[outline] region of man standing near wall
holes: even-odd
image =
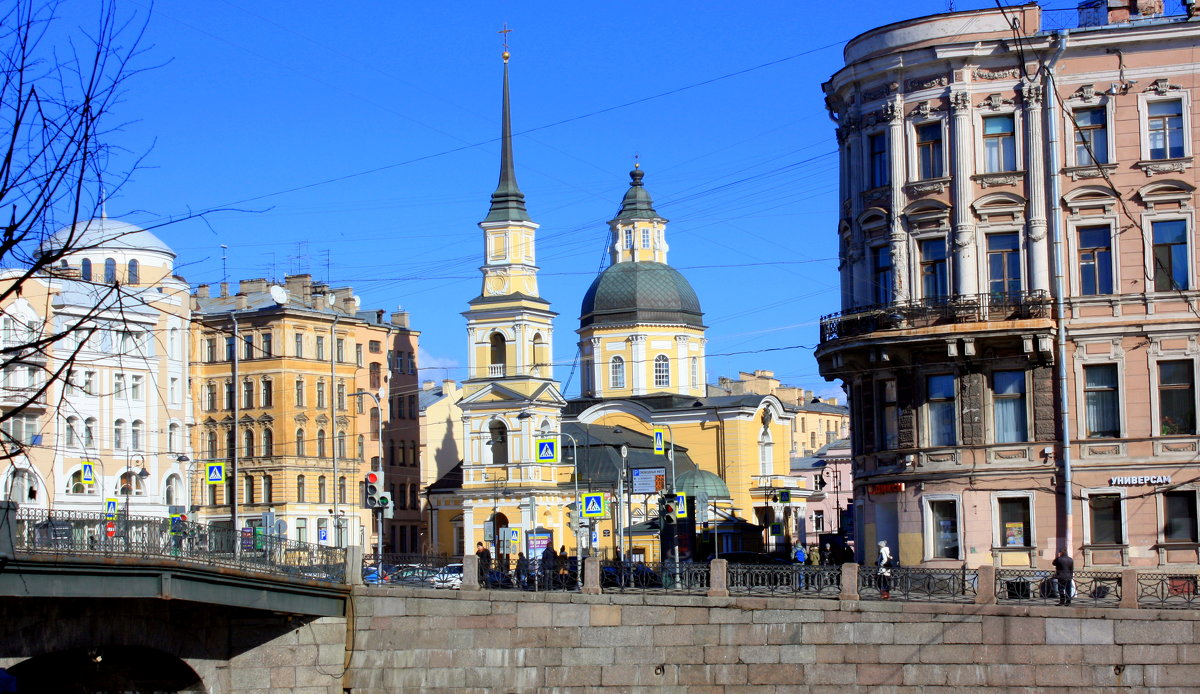
[[[1065,550],[1060,550],[1051,564],[1055,570],[1055,577],[1058,587],[1059,600],[1057,604],[1060,606],[1069,606],[1071,603],[1071,594],[1073,579],[1074,564],[1072,559]]]

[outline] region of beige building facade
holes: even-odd
[[[1052,32],[1037,5],[942,14],[875,28],[846,44],[846,64],[824,86],[841,153],[842,312],[823,318],[817,355],[823,376],[843,382],[850,399],[855,500],[861,539],[870,547],[883,538],[899,548],[902,564],[1047,566],[1058,548],[1069,549],[1080,569],[1137,566],[1197,567],[1198,560],[1196,374],[1200,365],[1196,217],[1196,54],[1200,25],[1185,16],[1163,16],[1161,2],[1083,3],[1075,28]]]

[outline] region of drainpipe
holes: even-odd
[[[228,492],[230,496],[231,520],[233,528],[234,550],[235,557],[240,556],[241,538],[241,531],[239,526],[238,503],[238,474],[239,448],[241,441],[239,425],[240,413],[239,368],[239,357],[241,345],[241,341],[236,311],[231,311],[230,316],[233,326],[232,392],[233,418],[232,426],[233,434],[230,448],[231,460]]]
[[[1060,436],[1059,445],[1064,493],[1064,548],[1070,553],[1073,549],[1073,493],[1071,469],[1071,439],[1069,431],[1070,414],[1066,360],[1064,257],[1062,236],[1058,144],[1058,107],[1054,67],[1068,45],[1068,30],[1057,31],[1058,47],[1046,66],[1046,114],[1048,122],[1047,130],[1050,212],[1048,216],[1048,229],[1053,249],[1052,261],[1054,266],[1054,300],[1056,319],[1056,378],[1059,390],[1059,422]]]
[[[344,525],[339,515],[340,494],[343,487],[339,482],[338,473],[338,448],[336,398],[336,358],[337,354],[336,345],[336,328],[341,316],[335,313],[330,331],[330,342],[329,347],[331,380],[327,394],[331,418],[331,427],[329,440],[332,455],[333,495],[333,515],[335,535],[333,543],[335,547],[342,546],[339,540],[340,530]],[[382,422],[382,410],[380,412],[380,422]]]

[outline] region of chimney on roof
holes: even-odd
[[[328,295],[324,294],[313,294],[311,297],[311,307],[317,310],[325,310],[328,306]]]
[[[296,275],[290,275],[285,277],[285,288],[291,296],[306,306],[311,302],[312,292],[312,276],[309,274],[298,274]]]
[[[453,393],[458,390],[458,386],[457,382],[451,379],[444,379],[442,382],[442,387],[443,395],[448,395]]]
[[[409,316],[408,312],[401,309],[391,314],[391,322],[396,325],[402,328],[409,328]]]
[[[208,284],[199,284],[196,289],[195,296],[198,298],[209,298],[210,294],[210,288]]]
[[[220,293],[219,294],[219,298],[225,298],[229,296],[229,286],[227,282],[221,282],[219,286]]]
[[[235,296],[235,306],[237,310],[244,310],[248,308],[249,304],[247,295],[239,294]]]
[[[430,391],[436,386],[436,382],[432,380],[424,380],[421,384],[422,391]]]
[[[268,283],[266,279],[259,278],[251,279],[241,280],[239,284],[239,294],[248,294],[254,292],[266,292],[268,288]]]

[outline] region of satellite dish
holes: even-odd
[[[277,285],[272,285],[269,290],[271,297],[277,304],[282,305],[286,304],[289,298],[286,290],[284,287]]]

